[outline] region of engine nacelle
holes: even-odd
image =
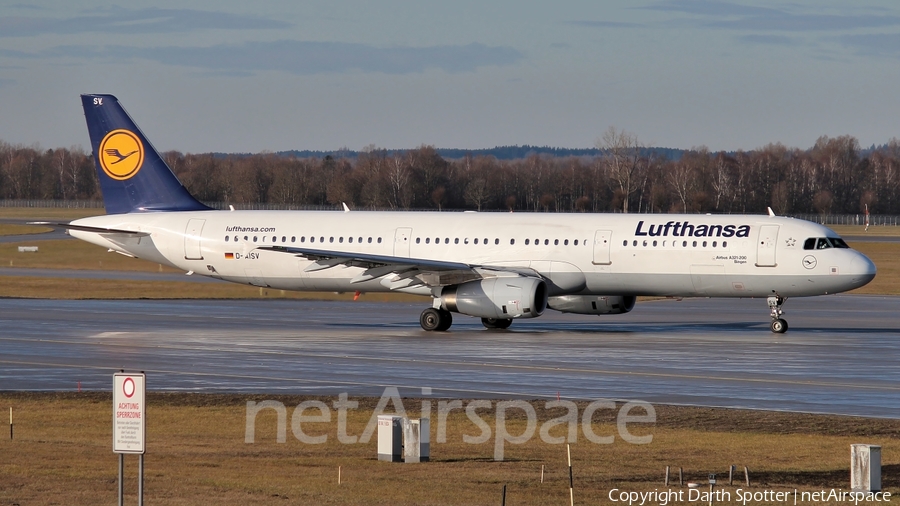
[[[620,314],[627,313],[632,310],[635,305],[636,300],[636,296],[592,296],[567,295],[551,297],[548,300],[548,306],[552,309],[565,313],[600,315],[607,314]]]
[[[498,277],[469,282],[444,288],[441,294],[441,307],[449,311],[477,317],[501,319],[522,318],[531,318],[540,316],[547,307],[548,293],[546,283],[539,278],[521,277]]]

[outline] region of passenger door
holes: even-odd
[[[776,248],[779,225],[763,225],[760,229],[757,246],[758,246],[756,267],[772,267],[776,266]]]

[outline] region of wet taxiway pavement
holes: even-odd
[[[639,303],[631,314],[601,317],[564,315],[550,311],[539,319],[516,321],[509,331],[486,331],[477,319],[456,315],[450,333],[427,333],[417,325],[421,305],[303,301],[106,301],[0,300],[0,390],[42,390],[109,389],[114,370],[146,371],[150,390],[338,395],[379,395],[385,386],[397,386],[402,395],[421,397],[423,388],[430,388],[433,397],[500,398],[642,399],[650,402],[831,413],[900,418],[900,297],[841,296],[791,299],[784,305],[791,328],[785,336],[770,333],[765,301],[716,299],[664,300]]]

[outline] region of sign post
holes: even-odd
[[[118,505],[122,506],[124,501],[124,454],[139,454],[138,501],[139,506],[143,506],[143,460],[145,449],[146,419],[145,377],[144,373],[134,374],[121,372],[114,374],[113,389],[113,452],[119,454],[119,470]]]

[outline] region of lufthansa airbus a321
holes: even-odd
[[[422,329],[445,332],[452,324],[452,312],[480,318],[486,328],[507,328],[514,319],[539,317],[548,309],[569,313],[601,315],[631,312],[637,296],[766,298],[773,332],[782,333],[788,329],[781,306],[787,298],[838,293],[861,287],[875,278],[876,265],[828,228],[802,220],[766,215],[535,214],[524,213],[237,211],[214,211],[191,196],[113,95],[81,95],[107,215],[80,219],[62,225],[75,237],[120,253],[179,268],[185,271],[237,283],[287,290],[317,291],[400,292],[430,296],[433,304],[420,314]]]

